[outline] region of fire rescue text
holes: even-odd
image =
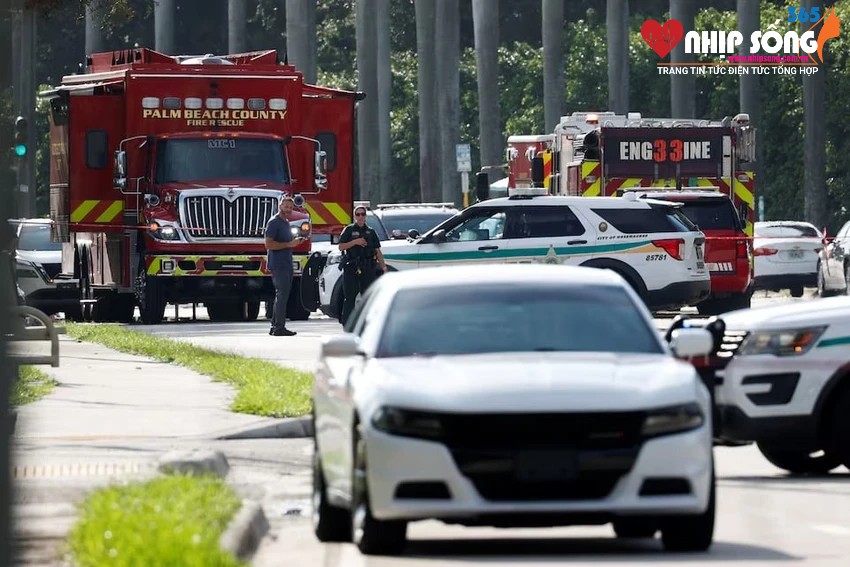
[[[214,126],[233,127],[244,126],[246,120],[283,120],[286,114],[286,110],[232,110],[228,109],[212,110],[190,109],[144,109],[142,119],[185,119],[188,127]]]

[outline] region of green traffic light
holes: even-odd
[[[17,144],[14,149],[15,149],[15,154],[19,157],[25,157],[27,153],[27,146],[23,144]]]

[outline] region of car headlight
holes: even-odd
[[[705,418],[698,404],[692,401],[691,403],[657,409],[649,411],[645,419],[642,429],[642,436],[651,437],[683,432],[699,428],[704,422]]]
[[[394,435],[427,439],[439,439],[444,433],[443,425],[438,415],[426,412],[389,407],[380,407],[372,417],[372,424],[377,430]]]
[[[174,226],[168,225],[164,225],[157,221],[155,221],[150,224],[148,232],[152,237],[161,240],[171,241],[180,239],[178,229]]]
[[[808,352],[816,343],[825,330],[826,326],[803,328],[752,332],[745,340],[738,351],[738,355],[771,354],[777,356],[797,356]]]

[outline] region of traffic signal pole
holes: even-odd
[[[36,96],[35,71],[36,35],[35,31],[36,21],[34,9],[25,7],[25,0],[13,0],[12,17],[12,54],[14,101],[17,114],[24,119],[23,132],[20,137],[24,140],[25,155],[13,155],[17,171],[17,183],[15,189],[15,206],[14,215],[21,218],[36,216],[35,149],[36,127],[35,112]],[[19,130],[16,125],[16,138]]]

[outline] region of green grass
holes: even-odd
[[[306,372],[285,368],[269,361],[210,350],[179,341],[138,332],[115,324],[77,324],[68,322],[66,326],[67,334],[79,340],[98,343],[119,351],[143,356],[165,362],[178,364],[210,377],[215,380],[229,383],[237,389],[237,394],[230,409],[237,412],[270,417],[291,417],[307,415],[311,410],[312,375]]]
[[[20,366],[18,380],[14,382],[11,392],[11,406],[18,406],[34,402],[50,393],[57,383],[54,379],[42,371],[30,366]]]
[[[79,567],[99,566],[122,567],[128,566],[163,567],[222,567],[244,565],[219,547],[219,538],[240,506],[239,498],[221,479],[211,476],[197,477],[174,475],[143,482],[136,482],[100,489],[89,495],[79,508],[79,516],[68,538],[69,560]]]

